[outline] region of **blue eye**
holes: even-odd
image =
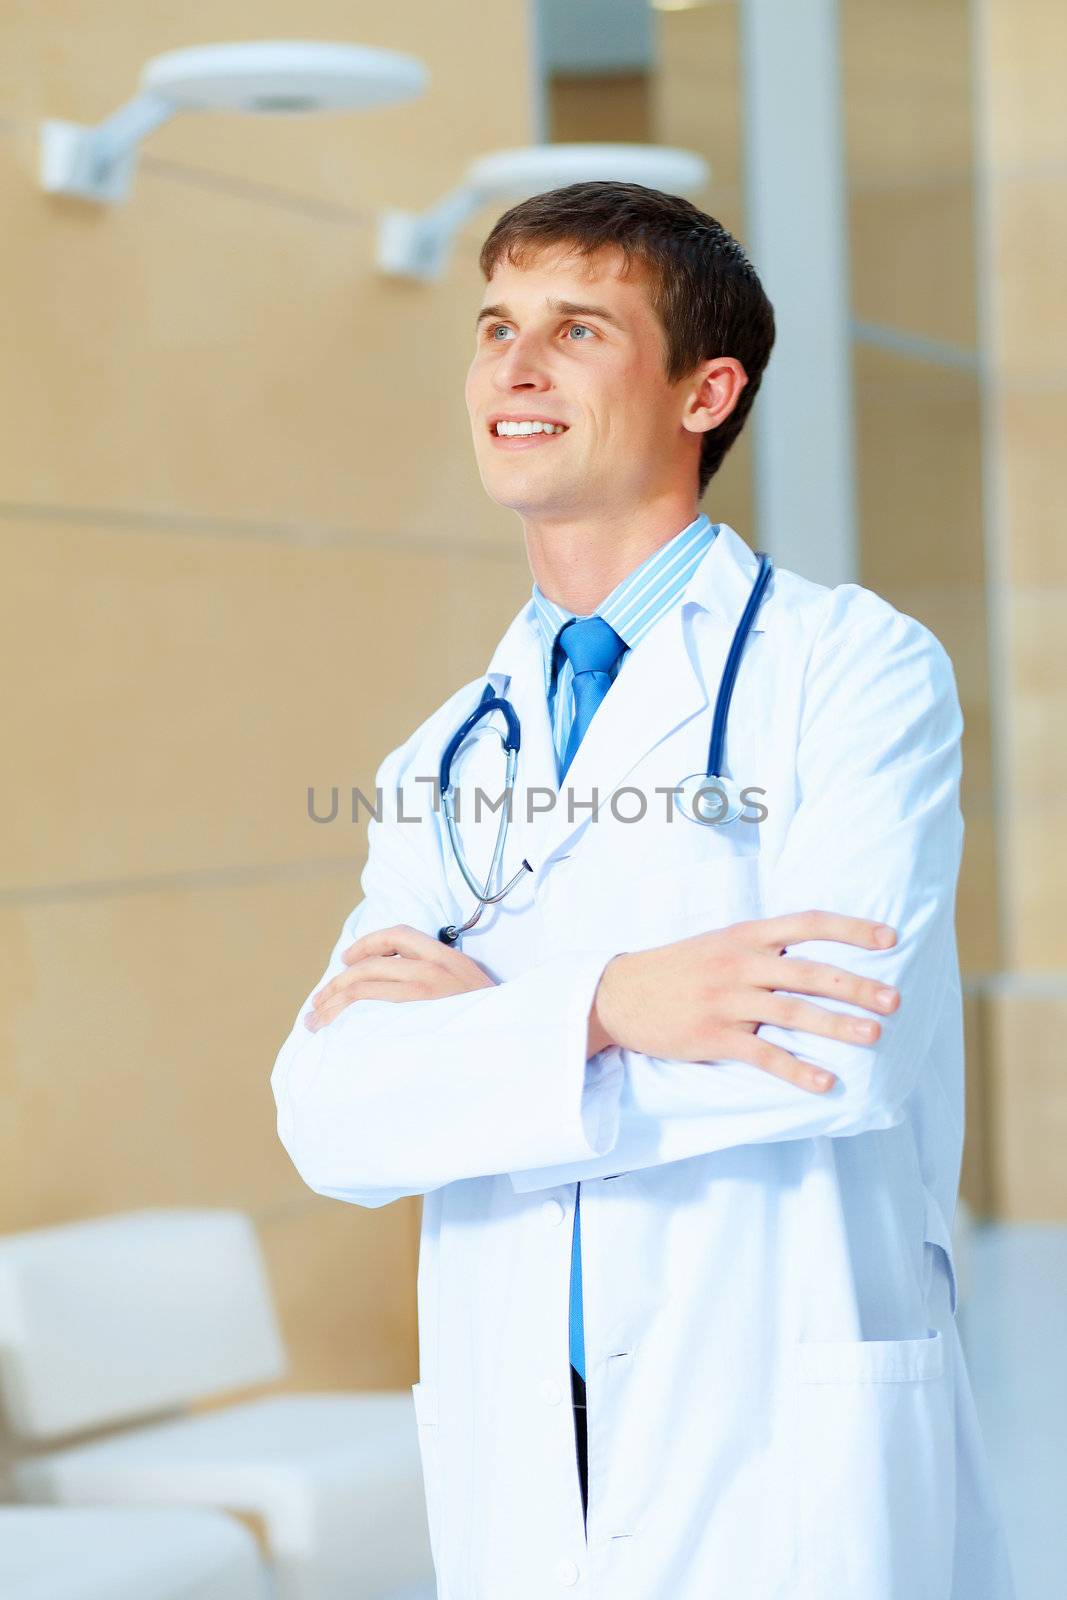
[[[576,340],[569,337],[577,330],[591,338],[596,336],[594,331],[586,325],[573,323],[568,326],[567,335],[571,342],[589,342],[584,337]],[[497,335],[508,334],[512,331],[506,324],[498,323],[490,326],[487,331],[490,342],[503,342]]]

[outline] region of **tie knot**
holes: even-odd
[[[558,637],[560,647],[570,662],[575,676],[589,671],[609,673],[628,646],[605,619],[598,615],[585,619],[574,619],[563,626]]]

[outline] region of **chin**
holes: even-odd
[[[562,486],[558,479],[538,471],[525,470],[517,463],[493,461],[481,475],[486,494],[498,504],[511,510],[531,512],[544,509],[559,498]]]
[[[489,498],[501,508],[523,515],[532,515],[543,509],[541,498],[523,492],[514,486],[506,490],[499,486],[486,485],[486,491]]]

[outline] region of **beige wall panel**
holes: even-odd
[[[692,197],[695,203],[714,217],[744,245],[745,233],[742,184],[740,39],[737,5],[728,0],[688,10],[653,12],[657,68],[652,79],[654,129],[657,142],[696,151],[708,161],[712,178],[706,192]],[[751,420],[706,490],[701,505],[713,521],[728,522],[756,549],[761,544],[755,517]]]
[[[942,367],[862,344],[854,349],[857,466],[862,581],[879,592],[894,585],[984,584],[985,575],[981,495],[981,420],[978,378],[969,371]]]
[[[150,169],[172,166],[244,179],[269,191],[328,202],[357,213],[385,205],[422,207],[454,183],[467,160],[491,148],[526,143],[529,137],[526,7],[518,0],[494,8],[491,28],[483,26],[484,8],[474,0],[386,7],[363,0],[304,0],[297,14],[290,0],[186,0],[176,3],[123,4],[104,22],[100,10],[79,0],[49,0],[49,5],[0,7],[0,108],[27,121],[47,116],[89,123],[101,121],[134,93],[142,64],[163,51],[215,41],[303,38],[382,47],[415,56],[427,65],[431,80],[421,98],[391,107],[323,116],[250,117],[233,114],[186,114],[150,134],[136,190]],[[35,141],[29,136],[23,143],[24,177],[32,177],[36,159]],[[185,197],[179,187],[173,204],[180,210]]]
[[[384,548],[328,548],[23,520],[7,527],[0,564],[6,680],[23,688],[9,707],[7,752],[18,781],[5,784],[0,802],[0,860],[7,889],[236,868],[343,855],[356,848],[350,827],[314,824],[307,815],[307,787],[314,784],[319,812],[327,811],[331,785],[372,791],[378,764],[448,695],[483,669],[500,634],[529,596],[531,582],[518,519],[512,519],[514,550],[506,559],[436,555]]]
[[[1010,601],[1011,667],[1015,695],[1014,708],[1013,790],[1015,800],[1022,806],[1042,806],[1067,801],[1067,675],[1067,588],[1050,586],[1043,590],[1015,589]],[[1067,849],[1061,852],[1062,869],[1061,892],[1067,898]]]
[[[960,967],[963,974],[986,974],[997,970],[1001,963],[997,910],[996,861],[999,831],[989,798],[962,801],[961,807],[965,822],[963,856],[959,876],[956,905],[957,942]]]
[[[1063,264],[1067,259],[1067,178],[1060,169],[1027,176],[998,177],[991,187],[991,204],[994,233],[992,271],[994,359],[1005,379],[1036,380],[1061,392],[1067,379],[1067,297],[1063,292]]]
[[[841,13],[845,124],[850,180],[854,185],[927,183],[935,176],[966,175],[971,164],[970,0],[897,0],[873,5],[870,0],[842,0]]]
[[[997,418],[1005,527],[1010,569],[1014,581],[1023,585],[1067,585],[1067,540],[1064,536],[1063,450],[1067,435],[1067,381],[1059,387],[1036,386],[1032,389],[1003,387],[997,397]]]
[[[959,1194],[978,1218],[989,1216],[993,1207],[989,1111],[988,1100],[986,1036],[987,1024],[985,995],[980,991],[967,991],[965,986],[964,1012],[966,1064],[965,1115],[966,1121]]]
[[[556,143],[583,142],[622,142],[645,143],[652,142],[649,74],[636,72],[605,75],[553,73],[548,82],[549,116],[549,141]]]
[[[760,402],[757,395],[754,409],[743,430],[727,454],[722,465],[710,481],[699,505],[712,522],[725,522],[735,529],[754,549],[759,547],[752,488],[752,423]]]
[[[1044,590],[1014,590],[1009,607],[1013,692],[1012,761],[1010,773],[1011,826],[1005,841],[1014,889],[1011,908],[1009,965],[1018,970],[1046,972],[1067,968],[1067,927],[1062,910],[1067,896],[1067,766],[1063,730],[1067,723],[1067,631],[1064,627],[1067,593],[1062,587],[1050,587]]]
[[[1060,0],[983,0],[982,13],[985,23],[983,46],[987,80],[985,93],[989,119],[988,136],[991,158],[998,168],[1061,161],[1067,156],[1067,103],[1064,96],[1063,62],[1067,59],[1067,9]]]
[[[1061,283],[1067,248],[1067,112],[1062,83],[1067,14],[1062,5],[1036,0],[986,0],[978,9],[978,101],[986,115],[980,157],[988,166],[989,223],[980,240],[990,313],[987,352],[994,377],[989,413],[989,466],[997,487],[991,531],[1010,590],[998,597],[1005,633],[1002,769],[1007,812],[999,818],[1005,904],[1003,964],[1011,973],[990,1003],[990,1057],[995,1100],[997,1190],[1003,1216],[1018,1220],[1067,1218],[1067,1182],[1062,1154],[1067,1117],[1062,1039],[1067,1010],[1061,976],[1067,963],[1067,940],[1062,911],[1067,881],[1067,765],[1062,752],[1067,574],[1059,512],[1067,382],[1067,317]]]
[[[1067,1164],[1063,1155],[1067,1142],[1067,1078],[1063,1066],[1063,1042],[1067,1028],[1067,997],[1022,986],[1018,990],[990,996],[990,1078],[991,1104],[997,1132],[995,1151],[995,1182],[999,1216],[1010,1221],[1067,1221]]]
[[[0,1127],[0,1229],[17,1229],[143,1205],[232,1205],[255,1211],[309,1193],[277,1138],[270,1072],[299,1008],[320,978],[347,914],[359,901],[364,837],[351,839],[352,867],[298,877],[50,901],[0,909],[0,969],[7,1034],[1,1098],[5,1111]],[[372,1213],[353,1211],[353,1227],[376,1226]]]
[[[657,67],[652,83],[654,131],[658,143],[697,151],[709,163],[711,176],[707,190],[691,197],[744,245],[746,240],[743,200],[740,49],[737,7],[733,0],[688,10],[653,13]]]
[[[168,177],[147,178],[135,206],[101,214],[51,206],[13,169],[11,139],[0,138],[0,189],[10,209],[0,341],[11,353],[0,366],[0,412],[19,418],[19,428],[0,431],[0,474],[7,502],[133,510],[269,530],[298,529],[305,538],[342,535],[347,530],[414,535],[445,544],[456,537],[499,544],[507,517],[484,495],[475,464],[462,383],[474,349],[473,322],[483,285],[470,245],[461,247],[447,287],[382,281],[373,271],[371,234],[224,192],[181,187]]]
[[[851,277],[854,315],[858,318],[973,351],[976,344],[976,316],[973,259],[973,187],[968,176],[935,185],[855,189],[849,202]]]
[[[368,1209],[312,1195],[309,1203],[260,1220],[259,1234],[290,1360],[288,1375],[274,1387],[281,1389],[403,1389],[419,1379],[416,1322],[417,1200],[401,1200],[388,1207]]]
[[[658,142],[698,151],[711,165],[711,190],[706,203],[715,216],[725,221],[719,210],[727,202],[738,209],[742,182],[741,117],[741,73],[738,7],[732,0],[685,10],[655,12],[653,19],[657,65],[653,86],[656,137]]]
[[[1067,964],[1067,927],[1064,916],[1067,870],[1067,803],[1062,788],[1045,803],[1028,803],[1024,796],[1012,811],[1009,851],[1013,890],[1008,937],[1007,965],[1013,970],[1038,973],[1063,972]],[[1048,728],[1049,739],[1063,738],[1058,729]]]
[[[969,702],[964,708],[963,760],[962,789],[964,808],[986,805],[992,808],[995,783],[993,739],[991,715],[988,707],[978,702]],[[980,614],[976,612],[972,625],[978,628]]]

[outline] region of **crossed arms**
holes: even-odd
[[[953,914],[963,830],[958,801],[962,720],[950,661],[935,637],[879,600],[857,628],[823,627],[808,666],[797,765],[800,799],[767,889],[769,917],[637,952],[568,951],[498,985],[473,961],[433,937],[446,916],[406,830],[372,820],[362,900],[341,930],[325,974],[300,1012],[272,1074],[280,1138],[307,1184],[318,1192],[372,1207],[462,1178],[505,1172],[523,1189],[659,1163],[753,1142],[857,1133],[899,1122],[954,967]],[[386,793],[402,773],[407,746],[385,760],[377,778]]]

